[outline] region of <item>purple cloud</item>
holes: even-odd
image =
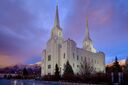
[[[63,30],[64,37],[65,39],[70,38],[76,41],[78,45],[78,47],[82,47],[82,42],[85,36],[85,30],[86,24],[85,19],[87,15],[89,18],[89,26],[91,37],[93,41],[94,45],[97,49],[98,51],[102,51],[105,52],[106,56],[106,62],[107,62],[111,61],[108,59],[113,59],[116,55],[120,57],[121,58],[126,58],[121,56],[127,56],[128,54],[128,44],[127,46],[128,40],[128,36],[127,38],[128,30],[128,23],[127,25],[128,19],[128,4],[127,0],[122,0],[124,1],[118,0],[66,0],[60,0],[59,5],[60,23]],[[22,63],[29,63],[34,62],[36,62],[32,59],[39,60],[39,57],[37,59],[37,56],[42,56],[41,54],[43,49],[46,47],[46,43],[47,41],[50,37],[50,33],[53,26],[55,14],[56,0],[37,0],[39,1],[31,0],[0,0],[0,60],[5,61],[7,60],[11,62],[7,65],[11,64]],[[0,65],[4,65],[3,61]]]

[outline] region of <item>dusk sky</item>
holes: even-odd
[[[55,15],[56,5],[56,0],[0,0],[0,66],[6,66],[14,64],[30,64],[35,63],[41,60],[42,58],[42,52],[44,48],[45,50],[47,40],[50,38],[51,29],[53,28]],[[76,42],[78,47],[82,48],[82,43],[85,36],[86,20],[86,16],[88,16],[89,22],[89,27],[91,39],[93,40],[94,47],[99,51],[103,51],[105,53],[106,57],[106,63],[109,63],[113,61],[116,55],[119,59],[125,59],[128,55],[128,0],[60,0],[58,1],[59,5],[59,12],[61,28],[63,29],[63,34],[65,39],[71,38],[72,39]]]

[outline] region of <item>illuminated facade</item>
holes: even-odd
[[[80,69],[81,63],[86,57],[87,62],[93,67],[96,72],[104,72],[105,70],[105,56],[103,52],[96,52],[96,50],[93,46],[93,44],[89,34],[88,22],[88,18],[86,18],[86,32],[85,39],[83,41],[83,48],[78,48],[76,45],[75,41],[71,40],[72,39],[64,40],[63,35],[62,28],[60,27],[59,16],[58,8],[58,4],[57,3],[56,10],[56,14],[53,28],[51,32],[51,36],[47,43],[46,49],[43,50],[43,58],[44,56],[42,63],[43,61],[42,68],[42,76],[45,75],[53,75],[55,71],[55,66],[57,63],[60,69],[61,74],[63,74],[65,65],[68,60],[73,69],[74,73],[78,74]]]

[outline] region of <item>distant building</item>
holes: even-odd
[[[125,66],[126,64],[127,62],[128,64],[128,60],[124,59],[120,60],[118,60],[120,66]],[[105,66],[111,67],[112,66],[114,62],[112,62],[108,64]]]
[[[118,60],[118,62],[122,69],[123,72],[124,70],[126,65],[128,65],[128,58],[126,59]],[[114,62],[114,61],[106,65],[106,72],[112,72],[113,69],[112,69]]]
[[[63,36],[63,32],[61,26],[60,28],[59,16],[58,9],[58,5],[57,3],[56,10],[56,14],[53,28],[51,32],[51,36],[47,43],[46,49],[43,50],[43,56],[44,58],[42,62],[43,62],[42,67],[42,73],[41,71],[42,76],[45,75],[53,75],[55,71],[55,66],[57,63],[60,69],[61,74],[63,74],[65,65],[68,60],[73,69],[74,73],[79,73],[81,64],[86,57],[87,62],[94,68],[96,72],[104,72],[105,70],[105,54],[102,52],[96,52],[96,50],[93,46],[92,40],[91,40],[89,32],[88,23],[88,17],[86,20],[86,35],[83,41],[83,48],[79,48],[76,46],[76,42],[71,39],[65,40],[64,40]]]

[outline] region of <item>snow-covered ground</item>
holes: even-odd
[[[0,81],[0,85],[96,85],[96,84],[88,84],[76,83],[62,82],[53,82],[43,81],[29,80],[9,80],[1,79]],[[98,83],[97,85],[100,85]]]
[[[46,82],[33,80],[6,80],[2,79],[1,81],[0,79],[0,85],[61,85],[59,84],[50,82]]]

